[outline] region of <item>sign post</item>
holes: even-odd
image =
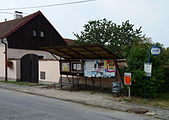
[[[130,100],[131,94],[130,88],[131,84],[131,73],[124,73],[124,84],[128,86],[128,96]]]
[[[148,55],[147,53],[148,57],[148,62],[146,63],[144,63],[144,70],[146,74],[147,79],[148,81],[151,76],[152,70],[152,63],[150,63],[150,51],[151,53],[151,54],[155,56],[159,55],[161,51],[159,47],[157,46],[152,46],[148,51]],[[145,99],[147,99],[147,89],[145,89]]]

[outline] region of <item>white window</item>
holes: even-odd
[[[40,37],[44,37],[45,35],[44,31],[40,31]]]
[[[37,35],[37,31],[35,30],[33,30],[33,36],[36,37]]]

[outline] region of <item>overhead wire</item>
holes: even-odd
[[[78,1],[70,2],[62,3],[54,4],[44,5],[38,6],[24,7],[10,8],[8,8],[0,9],[1,11],[12,10],[26,9],[40,8],[49,7],[57,6],[66,5],[76,4],[81,3],[94,1],[96,0],[84,0],[82,1]]]
[[[7,14],[16,14],[13,12],[1,12],[0,10],[0,13]],[[24,13],[26,12],[22,13],[23,14],[30,14],[28,13]]]

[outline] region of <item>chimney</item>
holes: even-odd
[[[14,18],[15,19],[22,18],[23,17],[22,13],[24,12],[15,11]]]

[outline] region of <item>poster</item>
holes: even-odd
[[[61,67],[62,68],[61,71],[64,72],[70,72],[70,63],[68,62],[62,62]]]
[[[152,63],[144,63],[144,70],[146,74],[146,76],[151,77],[152,67]]]
[[[107,78],[108,76],[108,78],[115,77],[116,68],[115,64],[113,60],[85,60],[85,64],[84,75],[87,77],[103,77]]]

